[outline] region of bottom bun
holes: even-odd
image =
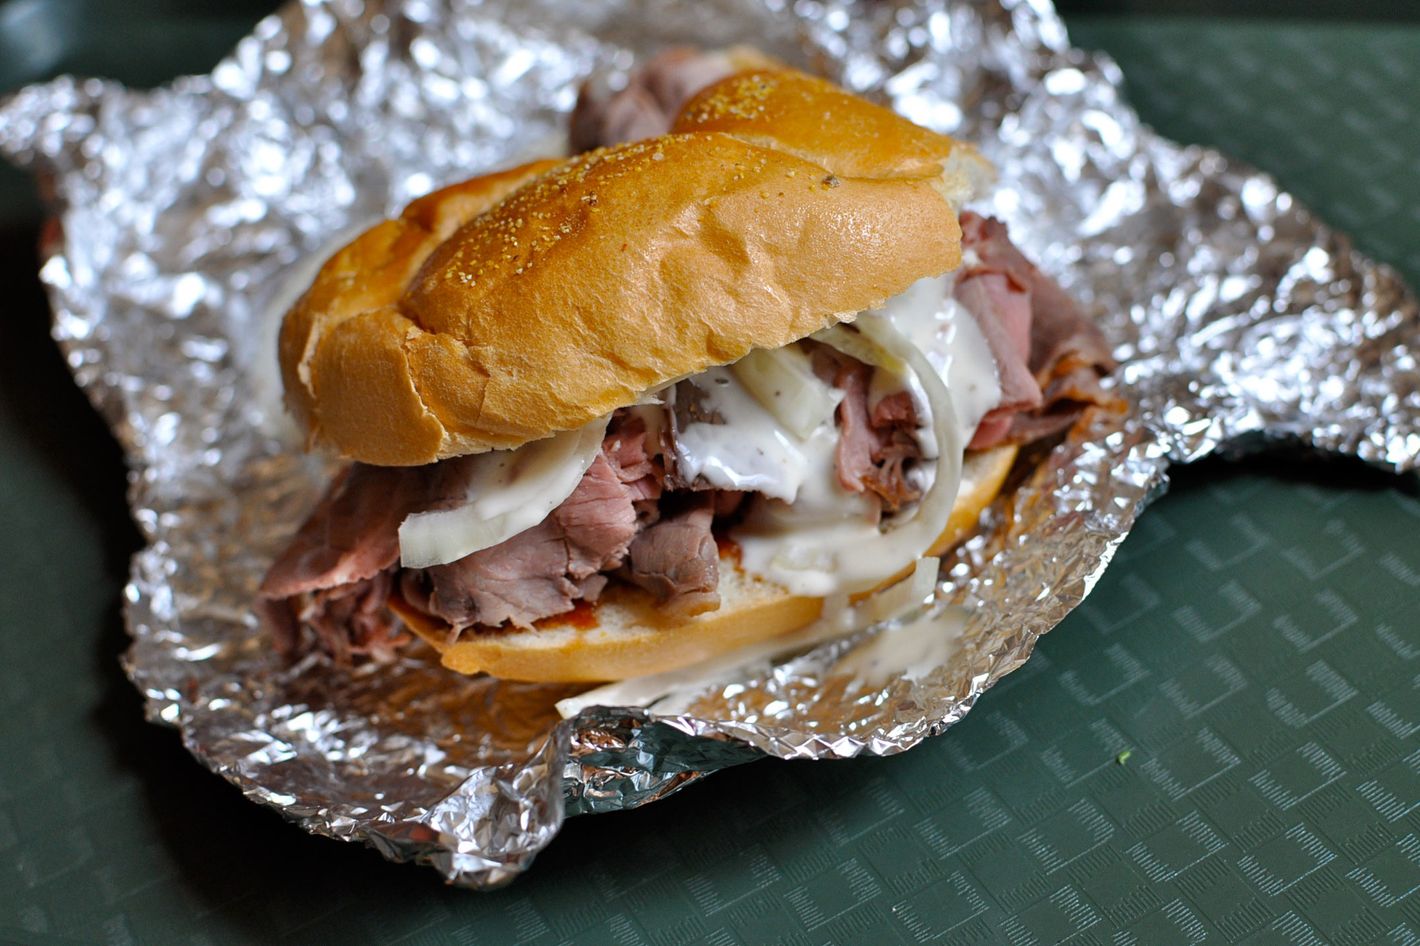
[[[942,533],[926,554],[934,556],[940,555],[967,537],[976,526],[982,513],[999,494],[1017,456],[1018,448],[1013,445],[1001,445],[990,449],[968,452],[964,458],[962,469],[962,478],[949,519]]]
[[[395,603],[391,605],[413,631],[440,652],[443,665],[463,674],[484,672],[503,679],[545,682],[600,682],[644,675],[687,666],[736,648],[800,628],[816,619],[822,611],[823,599],[792,596],[780,586],[743,573],[733,552],[722,550],[720,562],[720,608],[687,619],[667,620],[651,595],[629,585],[610,586],[593,607],[542,621],[532,630],[509,629],[472,633],[449,645],[447,626]]]
[[[539,623],[533,630],[503,629],[471,633],[451,643],[448,626],[393,599],[390,606],[409,628],[439,653],[444,666],[463,674],[486,673],[503,679],[538,682],[606,682],[682,668],[753,643],[795,631],[817,619],[823,610],[824,599],[795,596],[779,585],[744,573],[732,548],[720,551],[720,608],[688,618],[668,616],[648,593],[622,583],[610,586],[597,603]],[[962,481],[948,525],[929,553],[936,555],[965,538],[1000,490],[1016,456],[1016,447],[1005,446],[966,455]]]

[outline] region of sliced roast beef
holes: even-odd
[[[1107,341],[1098,327],[1081,312],[1076,302],[1060,286],[1033,265],[1030,271],[1032,307],[1031,338],[1031,366],[1043,388],[1048,388],[1049,380],[1077,365],[1092,367],[1097,376],[1111,372],[1116,365]]]
[[[538,619],[570,610],[580,596],[580,586],[569,577],[570,558],[565,535],[552,517],[494,547],[474,553],[451,563],[425,569],[427,611],[457,629],[480,623],[496,627],[508,621],[525,628]]]
[[[301,650],[303,627],[339,664],[360,656],[388,659],[409,637],[386,607],[398,558],[398,526],[407,515],[417,510],[439,508],[455,500],[467,490],[468,461],[456,460],[428,466],[395,468],[352,464],[336,477],[319,504],[266,575],[260,588],[263,615],[271,628],[279,651],[290,655]]]
[[[1004,442],[1023,443],[1067,429],[1087,404],[1113,404],[1113,399],[1099,385],[1100,378],[1115,366],[1106,342],[1097,327],[1085,318],[1069,295],[1025,257],[1009,240],[1004,223],[966,211],[961,216],[963,246],[975,252],[976,262],[963,269],[957,277],[955,296],[978,323],[996,360],[1002,387],[1002,403],[982,420],[969,446],[979,450]],[[1066,386],[1053,382],[1069,375],[1073,380]]]
[[[855,493],[869,491],[878,496],[886,510],[895,511],[920,497],[921,491],[907,478],[907,464],[921,459],[922,455],[915,433],[919,422],[909,392],[902,391],[882,397],[870,410],[868,396],[873,369],[861,361],[824,346],[818,346],[813,352],[815,371],[845,393],[837,409],[839,440],[834,454],[839,484]]]
[[[632,492],[620,479],[606,456],[598,456],[571,495],[538,525],[488,549],[481,550],[456,561],[424,570],[427,594],[417,594],[411,603],[457,628],[478,624],[496,626],[506,623],[528,628],[535,620],[567,612],[582,598],[595,599],[606,582],[600,573],[620,566],[637,528]]]
[[[628,545],[636,533],[636,514],[632,504],[636,495],[621,482],[612,466],[604,456],[599,456],[591,465],[575,490],[550,516],[563,533],[568,551],[568,574],[579,580],[616,566],[624,556]]]
[[[663,515],[660,521],[638,534],[630,545],[627,565],[621,574],[628,581],[650,592],[661,603],[684,615],[698,613],[718,607],[718,549],[711,531],[717,499],[713,492],[699,492],[688,497],[681,508]]]
[[[383,661],[391,659],[399,647],[411,640],[403,626],[386,607],[394,573],[392,568],[370,577],[285,598],[262,598],[259,612],[272,630],[277,652],[291,657],[308,648],[303,643],[307,634],[340,665],[348,665],[357,657],[369,657]]]
[[[873,405],[870,415],[870,424],[875,428],[904,427],[914,430],[918,425],[918,420],[916,407],[909,392],[902,390],[882,397]]]
[[[854,359],[834,353],[835,370],[832,383],[845,392],[837,410],[839,437],[835,457],[838,479],[843,488],[856,492],[865,492],[873,466],[872,455],[879,443],[869,424],[867,397],[871,369]]]
[[[911,395],[904,390],[881,398],[872,408],[869,419],[871,428],[878,442],[872,456],[874,464],[865,481],[868,487],[882,499],[885,510],[895,511],[921,497],[921,490],[910,482],[907,475],[907,464],[921,460],[922,452],[916,433],[920,423]]]
[[[263,596],[279,598],[370,578],[396,562],[399,555],[397,529],[422,484],[422,474],[415,468],[385,468],[356,464],[339,473],[316,508],[266,574],[261,586]]]
[[[647,449],[648,430],[643,418],[622,409],[613,420],[603,444],[603,455],[614,471],[618,480],[633,493],[639,515],[643,512],[643,505],[653,509],[662,492],[665,475],[662,462]]]
[[[970,445],[978,449],[989,445],[1009,428],[1010,418],[1020,412],[1034,409],[1042,405],[1042,391],[1029,366],[1032,315],[1030,289],[1010,273],[974,268],[958,275],[954,296],[973,317],[980,329],[996,362],[1001,393],[1001,402],[983,418]]]
[[[1039,410],[1018,414],[1008,419],[1009,427],[1006,436],[1013,442],[1024,444],[1054,436],[1068,430],[1078,417],[1083,405],[1111,403],[1111,398],[1102,389],[1100,376],[1093,365],[1085,364],[1058,375],[1049,382],[1044,393],[1045,407]],[[1057,372],[1065,370],[1057,366]]]
[[[260,589],[263,596],[276,599],[369,579],[394,565],[399,558],[398,527],[405,517],[418,510],[440,508],[465,493],[469,467],[463,459],[420,467],[381,467],[355,463],[337,475],[319,504],[266,574]]]
[[[302,624],[311,628],[327,651],[341,664],[349,663],[354,656],[371,656],[378,660],[390,660],[399,647],[411,638],[386,606],[393,582],[393,570],[385,570],[368,579],[317,591],[304,597],[303,604],[296,615]]]
[[[728,57],[719,53],[709,53],[686,47],[665,50],[629,74],[625,88],[614,91],[598,80],[586,82],[580,91],[571,119],[570,142],[573,151],[578,152],[666,134],[683,105],[703,88],[732,74],[736,70]]]

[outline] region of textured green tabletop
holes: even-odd
[[[0,942],[111,943],[920,943],[1420,943],[1420,505],[1414,480],[1399,481],[1352,466],[1269,459],[1177,470],[1173,492],[1148,510],[1090,599],[956,729],[901,757],[826,764],[761,762],[728,771],[640,812],[574,819],[526,877],[490,896],[445,889],[431,871],[388,864],[372,851],[306,836],[242,797],[187,756],[173,733],[142,723],[140,701],[120,673],[119,595],[137,534],[125,516],[122,461],[46,338],[46,306],[33,274],[39,210],[23,178],[0,170],[0,267],[7,293],[0,325],[0,772]],[[1371,253],[1420,281],[1420,27],[1386,4],[1387,22],[1156,18],[1117,2],[1127,14],[1068,17],[1076,42],[1115,54],[1142,114],[1171,137],[1216,145],[1263,166]],[[69,69],[148,83],[206,67],[262,13],[263,4],[0,1],[0,89]]]

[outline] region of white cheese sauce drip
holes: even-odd
[[[690,380],[702,392],[699,405],[702,412],[718,415],[722,423],[697,422],[686,425],[677,434],[675,447],[677,472],[687,481],[700,477],[719,489],[755,491],[788,502],[794,502],[813,465],[807,443],[783,429],[777,418],[749,392],[729,367],[713,367]]]
[[[797,595],[820,596],[865,589],[895,574],[923,552],[940,528],[919,548],[907,549],[907,544],[920,544],[919,529],[899,529],[905,522],[880,523],[877,501],[844,488],[838,480],[834,457],[839,431],[830,423],[819,428],[798,450],[809,466],[793,469],[797,488],[791,501],[758,501],[733,536],[740,545],[744,570],[782,585]],[[935,423],[920,380],[904,367],[900,374],[877,368],[869,402],[903,389],[911,391],[920,416],[927,422],[919,433],[925,459],[937,456],[938,442],[933,427],[945,434],[943,446],[955,444],[958,451],[968,442],[982,417],[1000,402],[1000,388],[994,359],[974,319],[951,298],[951,276],[923,279],[878,310],[860,315],[860,325],[867,330],[872,319],[884,319],[902,340],[921,351],[949,389],[951,418]],[[932,488],[936,464],[928,462],[914,472],[914,482],[925,491]],[[917,508],[900,512],[897,520],[910,520]],[[948,462],[955,469],[960,453]],[[956,483],[942,485],[955,493]]]
[[[970,313],[952,297],[956,273],[921,279],[873,313],[883,315],[924,354],[944,379],[951,393],[959,431],[965,431],[967,441],[984,416],[1000,403],[999,372],[987,342]],[[879,384],[892,378],[886,372],[876,372],[869,405],[893,390],[879,390]]]

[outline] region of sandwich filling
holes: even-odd
[[[670,612],[688,616],[717,608],[722,545],[734,544],[741,567],[799,594],[818,596],[866,590],[908,565],[934,541],[951,509],[962,450],[1034,442],[1067,429],[1086,405],[1110,401],[1099,380],[1113,365],[1102,337],[1062,290],[1010,244],[1002,223],[967,212],[961,215],[965,264],[957,273],[921,281],[879,309],[799,342],[682,380],[590,426],[518,448],[401,469],[354,464],[342,473],[267,576],[261,589],[281,648],[294,653],[316,644],[342,662],[360,654],[388,659],[409,637],[386,605],[391,595],[449,626],[451,637],[535,626],[599,598],[612,583],[639,587]]]

